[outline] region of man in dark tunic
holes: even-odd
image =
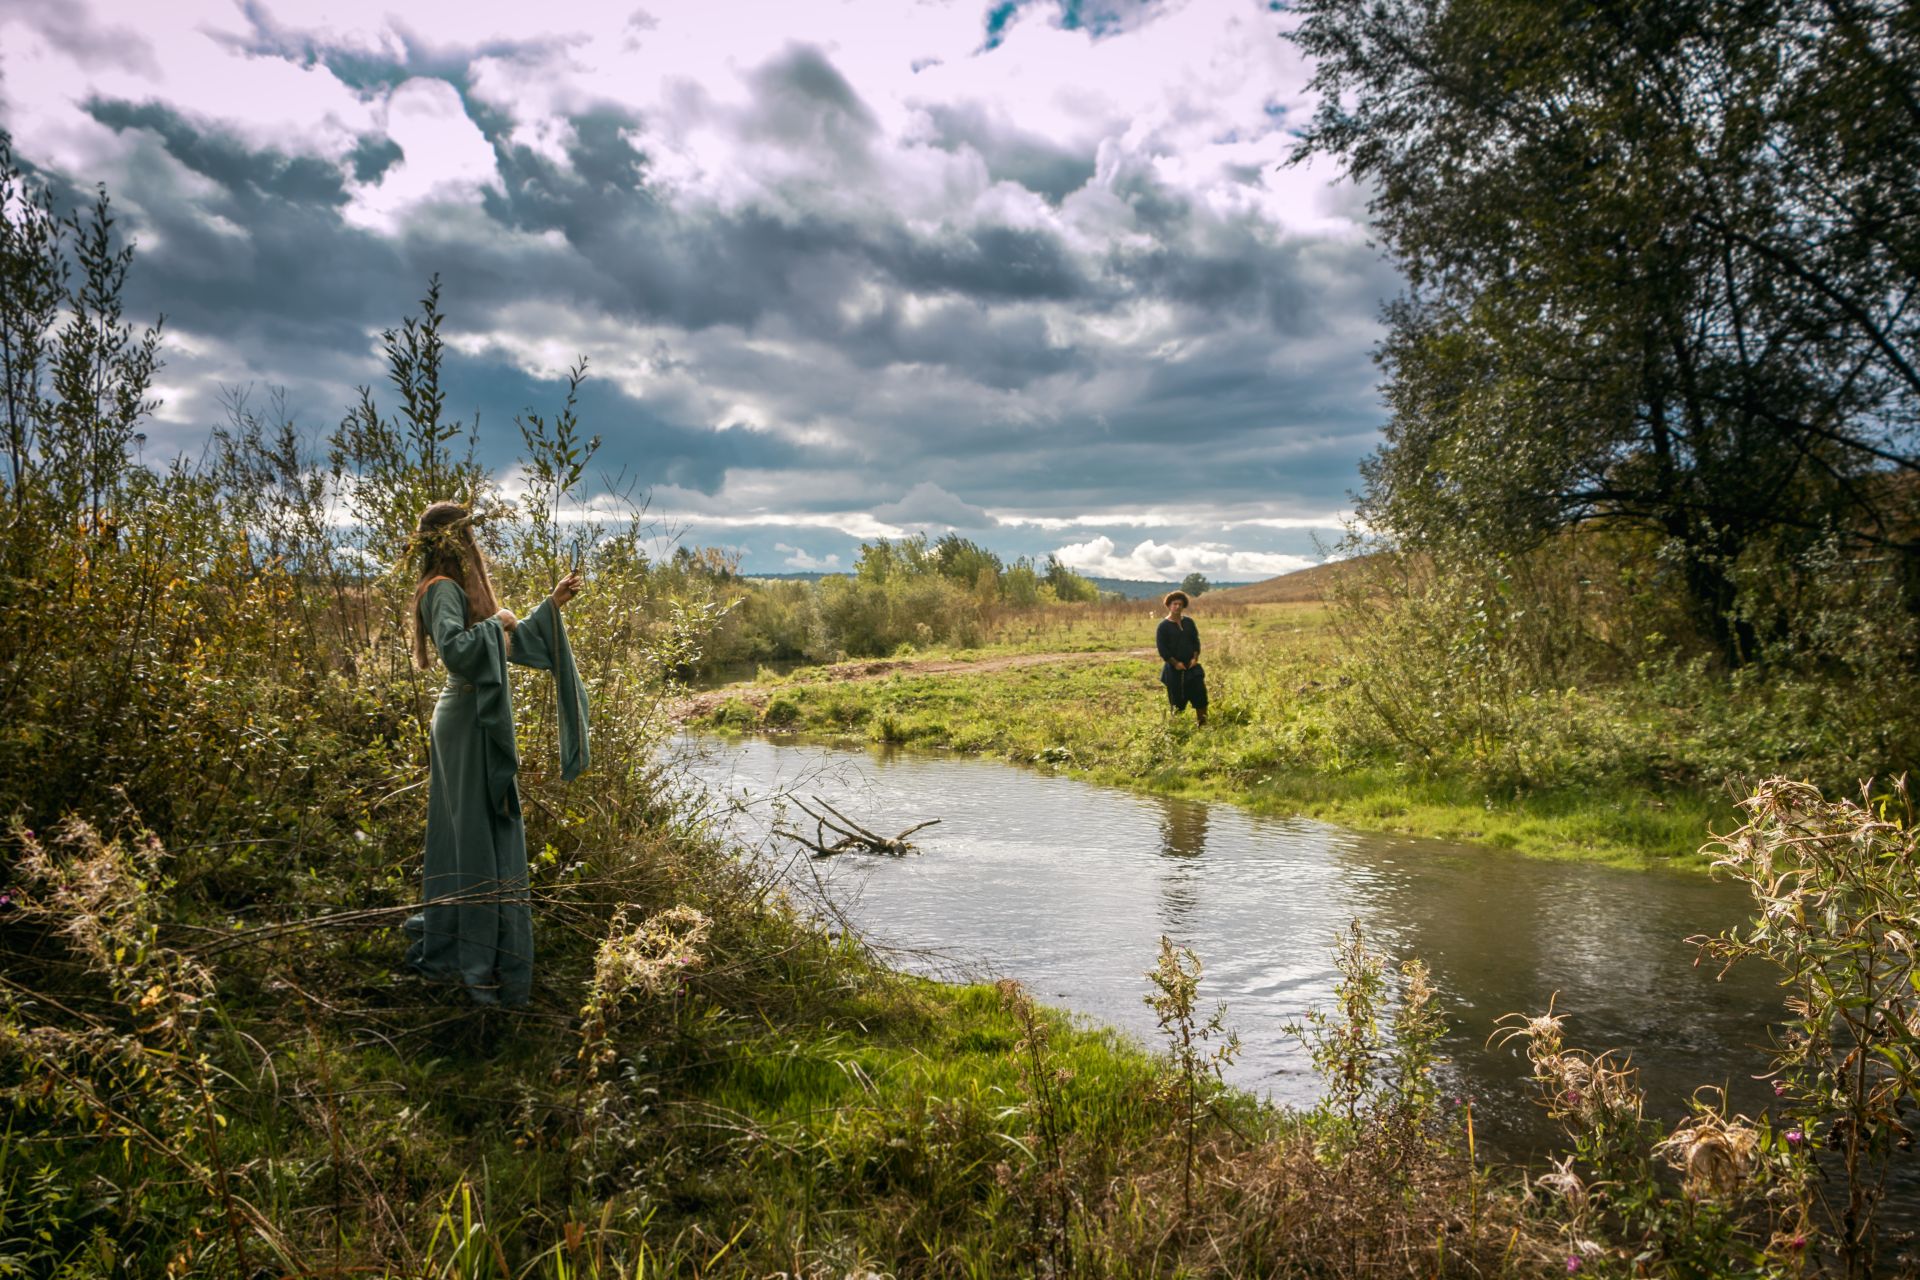
[[[1201,647],[1197,628],[1192,619],[1184,616],[1190,600],[1184,592],[1176,590],[1162,598],[1168,614],[1158,625],[1156,633],[1156,648],[1163,661],[1161,679],[1174,712],[1179,713],[1190,703],[1195,709],[1197,726],[1204,727],[1207,719],[1208,696],[1199,659]]]

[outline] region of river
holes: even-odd
[[[821,796],[856,820],[887,834],[932,817],[942,821],[915,837],[921,852],[901,859],[850,854],[792,864],[902,967],[946,978],[1017,977],[1045,1001],[1129,1031],[1150,1045],[1156,1035],[1145,976],[1164,933],[1204,961],[1203,997],[1225,1003],[1244,1048],[1228,1079],[1286,1104],[1310,1104],[1319,1090],[1304,1047],[1285,1030],[1309,1007],[1331,1008],[1334,977],[1330,949],[1336,932],[1356,919],[1378,951],[1428,963],[1448,1022],[1446,1089],[1474,1103],[1478,1133],[1491,1150],[1519,1159],[1554,1139],[1530,1095],[1520,1052],[1487,1043],[1503,1013],[1563,1012],[1570,1045],[1630,1051],[1654,1114],[1678,1116],[1696,1087],[1728,1087],[1737,1106],[1756,1112],[1771,1095],[1756,1079],[1781,998],[1767,971],[1752,966],[1721,978],[1711,965],[1696,966],[1688,936],[1728,928],[1745,918],[1745,893],[1700,875],[1535,860],[1484,848],[1349,830],[1314,821],[1261,817],[1234,806],[1138,794],[998,762],[936,753],[690,736],[679,743],[690,773],[714,794],[740,802],[726,819],[744,842],[764,846],[773,795]]]

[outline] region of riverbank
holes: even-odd
[[[1040,1007],[1016,986],[945,985],[897,973],[850,936],[822,928],[749,858],[712,841],[632,829],[620,846],[550,870],[535,885],[542,968],[527,1010],[483,1009],[394,971],[403,907],[244,927],[147,894],[138,870],[170,859],[156,846],[103,841],[75,829],[41,846],[34,834],[0,936],[8,941],[0,1083],[15,1112],[0,1142],[0,1275],[213,1277],[237,1274],[435,1276],[528,1280],[645,1276],[1131,1276],[1404,1273],[1419,1263],[1447,1276],[1543,1274],[1564,1250],[1557,1222],[1529,1220],[1512,1178],[1469,1157],[1462,1114],[1439,1107],[1424,1068],[1383,1074],[1362,1127],[1331,1149],[1332,1115],[1287,1111],[1212,1084],[1207,1069]],[[1220,1043],[1188,994],[1168,996],[1170,1045]],[[55,934],[109,943],[87,973],[22,945]],[[138,1016],[120,1019],[101,988],[119,993]]]
[[[1354,733],[1351,689],[1342,682],[1325,609],[1317,604],[1235,606],[1207,619],[1205,664],[1214,704],[1207,728],[1168,713],[1158,680],[1159,660],[1134,646],[1147,615],[1137,609],[1074,634],[1074,648],[1034,652],[1060,637],[1036,630],[979,655],[951,654],[803,669],[703,692],[684,705],[687,723],[721,732],[797,733],[961,751],[1064,770],[1084,779],[1157,793],[1229,801],[1265,814],[1307,816],[1358,828],[1484,844],[1540,857],[1588,860],[1633,867],[1705,868],[1697,851],[1708,830],[1734,826],[1734,808],[1702,790],[1596,776],[1577,785],[1529,786],[1418,767]]]

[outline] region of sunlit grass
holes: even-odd
[[[1058,662],[916,674],[912,667],[856,679],[825,669],[799,670],[770,685],[724,704],[705,721],[711,729],[795,732],[970,752],[1057,767],[1096,782],[1238,802],[1260,812],[1302,815],[1356,827],[1483,843],[1532,855],[1643,865],[1656,861],[1693,867],[1704,831],[1732,817],[1732,808],[1699,791],[1657,785],[1644,778],[1597,776],[1553,786],[1517,786],[1392,756],[1354,732],[1350,690],[1338,673],[1338,647],[1324,605],[1236,606],[1201,622],[1213,705],[1209,727],[1199,731],[1190,716],[1170,717],[1158,680],[1158,658],[1111,656],[1150,642],[1153,616],[1138,608],[1100,605],[1058,622],[1033,619],[1006,640],[1006,652],[1060,653]]]

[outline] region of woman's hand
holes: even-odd
[[[550,595],[557,606],[566,605],[579,591],[583,585],[579,570],[570,571],[554,588]]]
[[[502,607],[495,615],[504,629],[510,632],[518,625],[519,619],[509,608]]]

